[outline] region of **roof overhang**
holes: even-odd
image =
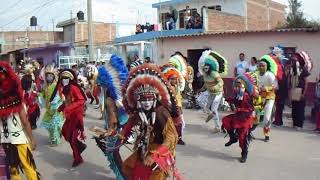
[[[154,8],[157,8],[170,6],[179,4],[188,3],[192,1],[193,0],[170,0],[172,1],[168,1],[152,4],[153,9]]]

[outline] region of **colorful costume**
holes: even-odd
[[[81,141],[85,139],[84,132],[84,124],[83,120],[84,116],[84,111],[86,99],[84,94],[80,87],[77,83],[76,76],[74,75],[72,70],[64,70],[60,75],[60,79],[58,84],[57,91],[62,91],[65,97],[64,103],[59,107],[58,111],[63,111],[64,115],[66,119],[62,129],[62,135],[64,136],[65,140],[69,142],[71,147],[73,151],[73,156],[74,160],[72,166],[75,167],[83,163],[83,158],[82,160],[81,153],[86,149],[86,145],[77,139],[80,137]]]
[[[53,65],[48,65],[45,69],[45,76],[46,82],[45,86],[40,94],[40,104],[45,107],[46,110],[41,123],[41,127],[43,127],[47,129],[49,133],[49,137],[51,145],[55,146],[61,143],[61,129],[63,125],[64,121],[64,117],[63,117],[62,113],[61,113],[57,111],[60,105],[62,105],[63,101],[63,96],[61,92],[54,91],[57,85],[58,78],[57,75],[58,71],[55,69]]]
[[[235,113],[224,117],[222,121],[223,122],[223,126],[227,131],[230,137],[230,141],[224,145],[229,146],[235,143],[239,140],[239,145],[242,151],[241,156],[240,162],[246,162],[247,157],[248,153],[249,142],[248,137],[250,127],[252,122],[254,118],[253,114],[254,110],[252,97],[257,95],[258,91],[256,85],[257,79],[255,74],[248,73],[244,73],[244,74],[237,76],[234,82],[234,86],[236,94],[235,98],[227,101],[234,106]]]
[[[120,137],[124,139],[129,137],[134,126],[138,126],[139,131],[137,137],[134,148],[134,153],[123,162],[123,174],[127,179],[136,180],[165,180],[169,175],[170,171],[174,170],[174,155],[178,137],[172,118],[179,116],[173,91],[158,68],[153,65],[145,64],[134,69],[130,72],[129,77],[123,89],[124,99],[124,104],[130,115],[128,123],[124,127]],[[180,178],[175,170],[174,176],[178,179]]]
[[[35,180],[39,179],[39,174],[36,170],[36,165],[29,144],[30,143],[34,144],[31,128],[27,118],[27,114],[24,107],[23,100],[23,92],[20,81],[18,77],[8,63],[4,62],[0,62],[0,131],[1,135],[0,142],[5,150],[6,156],[6,163],[10,168],[10,179],[21,180],[20,171],[24,172],[26,175],[28,180]],[[4,165],[2,161],[0,165]]]
[[[128,71],[122,59],[116,55],[112,55],[110,62],[103,66],[99,68],[99,74],[97,78],[97,83],[102,87],[104,96],[103,99],[103,117],[105,121],[105,125],[106,133],[113,134],[120,132],[122,127],[127,123],[128,117],[122,104],[122,98],[121,89],[125,82],[128,76]],[[121,157],[119,153],[119,149],[114,149],[112,152],[106,149],[112,148],[117,145],[118,142],[116,137],[106,137],[102,136],[95,138],[97,143],[99,147],[107,158],[110,164],[110,167],[114,172],[118,180],[124,179],[121,167],[122,163]],[[108,141],[110,143],[104,143]]]
[[[264,67],[265,68],[265,72],[259,72],[260,76],[259,77],[259,91],[264,103],[263,109],[264,113],[264,118],[263,120],[264,124],[264,128],[265,142],[269,141],[270,137],[270,130],[272,122],[272,113],[276,95],[275,93],[278,88],[278,80],[281,80],[283,76],[282,77],[283,70],[282,72],[282,67],[279,60],[275,56],[267,55],[266,55],[261,58],[260,65]]]
[[[98,69],[94,65],[88,64],[86,68],[86,76],[89,82],[90,87],[86,93],[87,97],[91,99],[90,103],[91,105],[94,101],[95,99],[97,106],[100,102],[99,98],[100,90],[100,89],[97,84],[96,81],[98,74]]]
[[[162,74],[163,72],[165,78],[170,84],[174,90],[174,93],[177,101],[177,105],[179,109],[180,113],[180,117],[174,119],[175,126],[178,133],[178,139],[179,137],[178,144],[183,145],[185,145],[185,143],[182,138],[183,138],[183,131],[185,127],[185,122],[183,117],[182,108],[182,96],[181,94],[185,87],[185,80],[181,72],[179,71],[175,68],[169,65],[165,65],[161,67],[162,71]]]
[[[25,68],[26,74],[22,77],[21,81],[23,90],[24,90],[24,101],[26,105],[28,116],[29,121],[33,130],[37,128],[37,126],[36,122],[40,115],[40,108],[37,102],[38,98],[38,95],[36,91],[36,85],[34,79],[33,69],[33,65],[26,65]]]
[[[221,99],[223,96],[223,87],[224,83],[220,75],[221,74],[226,74],[227,72],[227,60],[217,52],[208,50],[208,51],[203,52],[202,56],[200,57],[198,65],[199,69],[199,71],[204,77],[204,81],[205,83],[203,88],[207,90],[209,94],[208,101],[207,101],[205,109],[208,113],[209,114],[207,119],[206,122],[210,121],[212,118],[214,121],[214,132],[220,132],[221,124],[219,119],[218,110],[220,103]]]

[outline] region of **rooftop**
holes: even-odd
[[[72,47],[73,45],[73,43],[67,42],[65,43],[59,43],[53,44],[49,44],[45,46],[32,48],[24,49],[19,52],[23,53],[26,52],[39,51],[52,48],[59,48]]]
[[[176,5],[178,4],[191,2],[193,0],[171,0],[169,1],[161,2],[153,4],[152,5],[153,8],[160,8],[162,6],[167,6]]]
[[[187,30],[176,30],[158,31],[154,31],[142,33],[130,36],[128,36],[117,38],[115,40],[116,43],[135,42],[136,41],[146,41],[150,40],[164,37],[177,36],[189,36],[195,34],[203,33],[205,31],[202,29],[189,29]]]
[[[260,30],[242,31],[232,31],[214,32],[202,32],[190,34],[179,34],[173,35],[175,34],[160,36],[162,37],[157,37],[156,39],[170,38],[187,37],[205,36],[212,35],[216,35],[235,34],[239,34],[258,33],[275,33],[294,32],[306,32],[311,33],[320,32],[320,28],[294,28],[290,29],[278,29],[264,30]]]

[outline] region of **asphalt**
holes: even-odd
[[[186,180],[284,180],[288,179],[293,180],[320,180],[320,135],[312,131],[314,124],[306,121],[305,128],[301,131],[297,131],[291,128],[291,123],[289,110],[284,116],[285,122],[285,127],[275,127],[272,129],[271,140],[268,144],[262,141],[263,137],[261,126],[254,132],[257,139],[250,144],[248,161],[244,164],[239,163],[238,159],[241,151],[237,144],[227,148],[223,146],[228,140],[224,134],[211,134],[213,122],[203,123],[206,117],[201,110],[184,110],[184,115],[186,120],[185,139],[187,146],[177,146],[176,166]],[[33,132],[38,142],[38,147],[34,154],[35,159],[43,180],[107,180],[116,179],[109,167],[106,159],[102,153],[95,144],[89,133],[86,142],[88,147],[83,154],[85,163],[76,168],[71,168],[72,160],[72,152],[69,144],[64,141],[59,147],[50,147],[46,130],[39,128]],[[103,121],[97,118],[101,115],[90,105],[85,120],[85,125],[87,129],[93,126],[103,126]],[[124,159],[130,154],[130,150],[122,146],[121,154]],[[228,113],[226,112],[221,112],[220,117]]]

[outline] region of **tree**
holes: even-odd
[[[289,13],[287,17],[287,21],[286,28],[302,28],[307,27],[309,23],[307,19],[304,16],[304,14],[302,10],[301,11],[302,4],[300,0],[289,0],[289,7],[290,9]]]

